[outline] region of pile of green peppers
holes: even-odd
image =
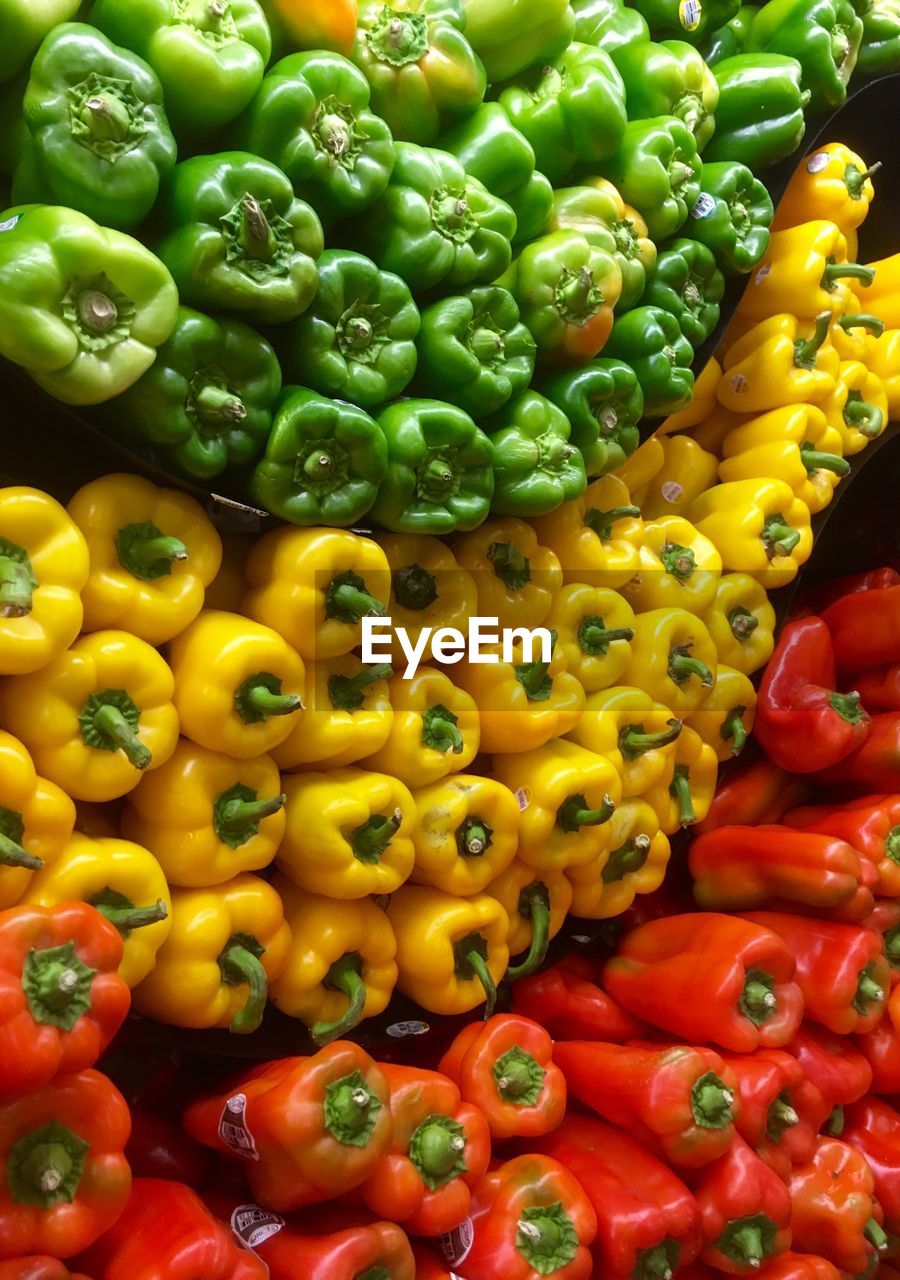
[[[855,68],[869,76],[900,68],[900,0],[770,0],[759,7],[723,0],[361,0],[351,47],[290,51],[267,0],[6,0],[0,63],[0,182],[7,184],[0,224],[0,355],[22,367],[49,395],[87,410],[104,429],[181,477],[215,486],[297,524],[376,524],[398,531],[445,533],[477,527],[490,513],[538,516],[579,495],[590,480],[618,467],[638,445],[640,419],[674,413],[691,399],[693,355],[716,329],[726,276],[748,273],[765,253],[773,210],[760,174],[798,149],[807,113],[839,106]]]

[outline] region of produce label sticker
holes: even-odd
[[[702,5],[701,0],[680,0],[679,7],[679,20],[683,28],[688,31],[694,31],[700,24],[702,13]]]
[[[470,1253],[474,1240],[474,1227],[471,1219],[467,1218],[455,1229],[439,1237],[437,1243],[440,1251],[444,1259],[451,1268],[463,1262]]]
[[[21,215],[13,215],[13,216],[1,222],[0,223],[0,232],[5,232],[13,229],[21,219]]]
[[[218,1128],[218,1134],[221,1140],[230,1150],[247,1159],[259,1160],[259,1156],[253,1136],[246,1123],[245,1112],[247,1099],[244,1094],[238,1093],[227,1100],[222,1112]]]
[[[771,265],[765,264],[757,271],[754,277],[754,284],[762,284],[771,273]]]
[[[412,1036],[419,1036],[429,1033],[430,1025],[425,1022],[417,1020],[407,1020],[391,1024],[386,1029],[386,1033],[393,1038],[400,1039]]]
[[[684,489],[677,481],[666,481],[661,485],[660,490],[661,496],[669,503],[676,504],[682,501],[684,494]]]
[[[698,197],[696,202],[691,211],[691,216],[696,219],[703,219],[713,212],[716,206],[715,198],[708,193],[702,192]]]
[[[530,788],[520,787],[514,792],[520,811],[526,810],[529,806],[531,798]]]
[[[736,373],[729,380],[729,385],[734,393],[740,395],[745,394],[748,390],[748,382],[744,375]]]
[[[233,1233],[244,1246],[251,1250],[282,1230],[285,1224],[283,1218],[255,1204],[245,1204],[235,1208],[232,1214],[230,1223]]]
[[[820,152],[815,152],[808,160],[806,165],[808,172],[814,174],[820,172],[827,166],[829,157],[826,153]]]

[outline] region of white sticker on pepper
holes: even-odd
[[[247,1098],[243,1093],[238,1093],[227,1099],[218,1125],[218,1134],[222,1142],[234,1152],[247,1159],[259,1160],[259,1156],[253,1136],[247,1124],[245,1116]]]
[[[232,1214],[230,1225],[235,1236],[248,1248],[252,1250],[282,1230],[286,1221],[276,1214],[255,1204],[244,1204],[235,1208]]]

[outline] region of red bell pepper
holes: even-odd
[[[769,1261],[757,1274],[760,1280],[840,1280],[840,1274],[834,1264],[821,1256],[797,1253],[790,1250]]]
[[[124,1150],[134,1177],[160,1178],[182,1182],[196,1188],[204,1182],[209,1166],[208,1154],[200,1145],[192,1141],[172,1119],[164,1115],[133,1106],[131,1134]]]
[[[790,1220],[791,1203],[787,1188],[779,1176],[738,1136],[730,1148],[718,1161],[702,1170],[696,1180],[694,1189],[701,1216],[703,1239],[701,1259],[719,1270],[736,1275],[745,1275],[757,1272],[764,1261],[785,1251],[791,1244]]]
[[[843,1108],[866,1093],[872,1082],[872,1069],[864,1056],[846,1037],[835,1035],[813,1023],[804,1023],[786,1049],[800,1064],[808,1080],[819,1090],[829,1111],[828,1129],[836,1137],[843,1122]],[[857,1043],[861,1043],[863,1037],[859,1037]]]
[[[895,1235],[900,1233],[900,1113],[882,1100],[868,1096],[847,1107],[845,1114],[845,1122],[841,1138],[865,1157],[873,1174],[875,1195],[882,1209],[884,1226]]]
[[[472,1187],[485,1172],[490,1160],[490,1133],[487,1122],[477,1107],[462,1101],[458,1087],[444,1075],[434,1071],[398,1065],[381,1064],[389,1088],[394,1127],[391,1144],[361,1188],[362,1197],[375,1215],[398,1223],[417,1235],[438,1236],[455,1228],[468,1216]]]
[[[513,1009],[517,1013],[539,1022],[555,1039],[596,1039],[619,1043],[640,1036],[646,1030],[645,1025],[619,1006],[599,985],[600,966],[583,955],[572,955],[549,969],[516,981],[512,986]]]
[[[439,1064],[439,1069],[458,1085],[464,1099],[481,1110],[495,1139],[538,1136],[551,1130],[560,1123],[566,1109],[566,1084],[562,1073],[553,1060],[553,1043],[547,1031],[533,1020],[514,1014],[499,1014],[484,1022],[474,1022],[460,1032]]]
[[[833,836],[849,843],[875,866],[878,873],[877,894],[888,897],[900,897],[900,794],[867,796],[839,806],[814,806],[799,808],[785,815],[785,824],[798,829]]]
[[[751,1052],[758,1047],[779,1047],[792,1037],[802,1018],[803,998],[794,978],[794,961],[786,944],[775,934],[744,919],[718,913],[684,914],[646,923],[624,937],[617,953],[603,968],[604,984],[618,1001],[637,1016],[690,1042],[712,1042],[734,1052]]]
[[[247,1160],[247,1177],[255,1198],[268,1208],[284,1211],[336,1197],[364,1183],[388,1149],[393,1130],[388,1083],[382,1070],[357,1044],[337,1040],[314,1055],[277,1060],[248,1072],[229,1090],[193,1102],[184,1113],[185,1128],[193,1138],[221,1153],[242,1156]]]
[[[871,1071],[871,1082],[870,1087],[873,1093],[891,1095],[900,1093],[900,1038],[890,1018],[884,1018],[873,1030],[856,1038],[856,1046],[868,1063]]]
[[[872,889],[878,879],[874,865],[845,839],[772,825],[755,826],[725,826],[696,838],[691,845],[688,866],[694,881],[694,896],[699,906],[708,909],[732,911],[796,903],[841,920],[858,922],[870,914],[875,904]]]
[[[854,678],[854,684],[862,702],[870,713],[900,711],[900,661],[859,673]]]
[[[754,1055],[725,1056],[726,1064],[737,1078],[741,1105],[736,1121],[737,1130],[747,1143],[784,1179],[792,1163],[804,1163],[812,1157],[819,1129],[831,1110],[819,1090],[807,1077],[799,1062],[787,1052],[776,1050],[758,1050]]]
[[[132,1176],[123,1153],[129,1130],[129,1113],[124,1098],[107,1078],[92,1069],[58,1078],[51,1085],[0,1106],[0,1258],[40,1253],[72,1256],[88,1247],[115,1222],[128,1200]]]
[[[737,1079],[714,1050],[681,1046],[630,1046],[575,1041],[557,1043],[554,1053],[572,1094],[591,1109],[631,1133],[667,1162],[681,1167],[696,1168],[719,1158],[735,1138],[734,1121],[740,1109]]]
[[[762,747],[776,764],[795,773],[807,774],[837,765],[864,741],[869,728],[869,719],[855,693],[843,694],[836,691],[837,681],[829,629],[820,618],[810,617],[789,622],[784,628],[762,679],[756,710],[755,734]]]
[[[900,772],[900,711],[872,715],[868,734],[863,743],[835,767],[815,774],[811,780],[820,787],[852,787],[870,792],[892,793],[896,791]]]
[[[880,937],[871,930],[846,924],[778,912],[753,912],[744,918],[777,934],[786,943],[796,961],[796,981],[802,991],[806,1015],[837,1034],[863,1033],[871,1029],[883,1015],[890,982],[889,967],[883,955]]]
[[[117,929],[89,904],[72,902],[47,909],[36,906],[17,906],[0,914],[0,1099],[11,1098],[48,1084],[57,1074],[81,1071],[92,1066],[124,1021],[130,1006],[130,990],[118,973],[124,943]]]
[[[811,609],[812,613],[821,614],[833,603],[848,596],[863,592],[882,589],[900,584],[900,574],[894,568],[888,566],[838,578],[803,593],[803,604]]]
[[[743,756],[737,764],[729,769],[717,791],[706,817],[692,829],[698,835],[725,826],[779,823],[787,811],[805,800],[809,792],[808,783],[796,774],[780,768],[764,754],[755,759]]]
[[[429,1249],[417,1244],[413,1248],[413,1252],[415,1264],[414,1280],[453,1280],[453,1276],[445,1263],[441,1260]]]
[[[835,661],[841,676],[851,676],[858,672],[900,661],[900,583],[886,588],[848,595],[831,605],[823,612],[822,617],[831,634]]]
[[[594,1275],[605,1280],[659,1280],[696,1259],[701,1243],[699,1207],[687,1187],[670,1169],[619,1128],[596,1119],[570,1114],[556,1131],[539,1140],[538,1148],[564,1165],[576,1177],[593,1205],[597,1218],[597,1234],[593,1245]]]
[[[81,1272],[70,1271],[67,1264],[55,1258],[43,1256],[33,1256],[0,1261],[0,1280],[91,1280]]]
[[[540,1153],[510,1159],[484,1176],[474,1189],[472,1203],[473,1244],[466,1258],[453,1264],[453,1270],[466,1280],[484,1280],[492,1276],[500,1280],[535,1280],[550,1275],[556,1280],[586,1280],[592,1273],[591,1245],[598,1229],[595,1212],[576,1178],[562,1164]]]
[[[851,1276],[862,1276],[870,1273],[888,1243],[881,1225],[882,1211],[875,1198],[873,1173],[864,1157],[846,1143],[831,1137],[820,1137],[812,1160],[808,1164],[794,1168],[788,1184],[792,1203],[791,1226],[794,1245],[800,1250],[822,1255]]]

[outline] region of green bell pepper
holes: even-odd
[[[645,219],[651,236],[656,242],[675,233],[683,224],[699,193],[699,177],[701,166],[693,133],[687,124],[673,116],[662,116],[647,120],[636,120],[628,124],[621,147],[602,167],[602,172],[617,188],[626,202],[634,206]]]
[[[395,138],[427,145],[436,142],[443,124],[452,118],[468,115],[482,103],[487,86],[485,69],[463,33],[466,24],[461,0],[363,0],[360,6],[356,40],[351,56],[372,87],[372,107],[388,124]]]
[[[326,223],[365,211],[385,193],[394,163],[394,144],[388,125],[370,109],[370,85],[361,71],[349,60],[336,53],[322,51],[292,55],[281,60],[265,75],[260,89],[236,128],[236,144],[275,163]]]
[[[734,161],[743,163],[755,174],[785,158],[799,147],[805,132],[804,110],[810,100],[810,92],[801,86],[801,65],[795,58],[772,53],[748,53],[733,56],[718,63],[713,70],[721,90],[716,115],[716,131],[705,152],[705,161]]]
[[[261,324],[282,324],[305,310],[317,291],[316,261],[323,249],[322,227],[312,207],[295,197],[289,178],[270,162],[244,152],[228,152],[217,155],[195,157],[179,163],[164,185],[159,211],[163,237],[156,250],[175,278],[182,302],[199,308],[238,312],[247,320]]]
[[[628,363],[636,374],[643,390],[645,416],[664,417],[685,407],[691,400],[694,378],[690,368],[693,357],[692,347],[682,333],[676,317],[655,306],[640,306],[617,319],[604,353],[606,357],[617,357]]]
[[[211,479],[229,468],[251,466],[264,451],[282,384],[281,372],[274,350],[262,336],[241,322],[226,320],[220,321],[186,308],[180,308],[174,333],[159,351],[155,365],[107,410],[109,427],[135,446],[151,449],[171,470],[194,479]]]
[[[0,355],[21,366],[47,393],[73,406],[99,404],[125,391],[154,363],[157,348],[168,339],[177,321],[178,293],[168,270],[148,249],[127,235],[99,226],[84,215],[63,207],[28,206],[7,212],[0,223]]]
[[[621,143],[627,121],[623,81],[609,55],[591,45],[575,43],[555,63],[542,65],[521,75],[502,89],[498,99],[515,127],[528,139],[534,149],[538,169],[554,183],[563,180],[577,164],[584,166],[594,165],[612,155]]]
[[[493,194],[508,203],[516,214],[517,228],[512,245],[525,243],[546,232],[553,201],[553,192],[549,180],[534,168],[536,164],[534,149],[522,133],[514,127],[505,111],[497,102],[484,103],[470,116],[443,133],[439,141],[440,148],[455,156],[469,175],[476,178]]]
[[[461,0],[466,17],[466,37],[485,65],[489,82],[496,84],[507,79],[535,64],[554,60],[565,50],[573,38],[574,16],[568,0],[477,0]]]
[[[509,205],[491,194],[482,183],[466,174],[458,160],[448,153],[404,142],[396,145],[396,162],[387,192],[377,206],[355,225],[360,244],[382,269],[399,274],[416,294],[441,286],[445,290],[495,281],[508,267],[511,260],[511,240],[516,230],[516,217]]]
[[[530,389],[508,404],[486,424],[492,447],[495,488],[491,509],[495,514],[525,517],[546,514],[583,493],[588,481],[581,453],[569,442],[570,424],[564,413],[551,400]]]
[[[538,390],[560,408],[571,424],[571,442],[580,450],[588,477],[596,478],[620,467],[639,445],[638,424],[643,414],[643,394],[635,372],[625,361],[604,356],[573,371],[554,375],[538,382]]]
[[[155,71],[163,87],[167,114],[178,139],[208,135],[228,123],[244,110],[258,90],[273,48],[268,23],[258,0],[94,0],[89,20],[113,41],[139,54]]]
[[[74,19],[81,5],[81,0],[5,0],[2,13],[2,42],[0,46],[0,83],[10,80],[25,69],[34,53],[45,37],[53,28]]]
[[[415,341],[420,327],[420,315],[407,286],[397,275],[382,273],[370,259],[346,250],[329,250],[319,259],[319,289],[308,311],[276,334],[276,340],[286,380],[302,383],[322,393],[370,410],[402,394],[415,373],[417,358]]]
[[[900,70],[900,0],[873,0],[872,6],[863,17],[863,36],[856,68],[861,75],[872,77],[889,74]]]
[[[709,33],[729,21],[739,8],[740,0],[629,0],[630,4],[641,13],[647,22],[652,40],[669,39],[686,40],[695,45],[701,44]]]
[[[456,406],[432,400],[410,399],[386,407],[377,419],[388,443],[388,468],[369,516],[377,524],[392,531],[441,535],[475,528],[487,518],[494,489],[491,443],[469,416]]]
[[[575,29],[573,38],[577,41],[602,48],[613,57],[617,48],[649,40],[649,29],[643,16],[634,9],[625,5],[622,0],[571,0],[575,16]]]
[[[751,25],[746,47],[748,53],[767,52],[795,57],[802,68],[801,87],[810,93],[809,108],[812,113],[840,106],[846,99],[847,86],[856,63],[863,32],[863,24],[849,0],[769,0],[758,11]]]
[[[553,228],[576,230],[591,243],[605,249],[611,248],[622,275],[622,290],[614,311],[625,311],[636,305],[644,291],[646,275],[656,260],[656,245],[648,238],[646,225],[637,211],[624,204],[617,190],[604,179],[593,179],[587,186],[559,189],[554,196]]]
[[[496,286],[489,286],[438,301],[424,311],[418,342],[419,359],[414,386],[421,395],[451,400],[477,421],[497,411],[512,398],[528,388],[534,373],[536,347],[529,330],[520,322],[518,306],[510,292]]]
[[[17,203],[49,203],[72,207],[105,225],[125,230],[133,228],[145,219],[155,203],[161,179],[176,163],[176,145],[166,118],[161,87],[153,70],[137,55],[116,46],[92,27],[70,22],[54,29],[45,39],[34,60],[22,107],[29,137],[13,178],[13,199]]]
[[[650,42],[626,46],[614,52],[613,57],[624,83],[629,120],[651,118],[666,115],[680,118],[691,130],[701,153],[713,134],[715,126],[714,114],[719,94],[718,83],[701,55],[693,46],[682,40],[673,40],[655,44]]]
[[[701,194],[691,213],[690,232],[692,238],[705,244],[712,250],[721,269],[727,274],[742,274],[750,271],[765,254],[769,245],[770,229],[774,214],[773,204],[767,189],[743,163],[727,162],[704,163],[701,175]]]
[[[291,388],[282,400],[271,429],[264,457],[256,464],[248,489],[253,500],[275,515],[293,524],[347,527],[358,521],[371,508],[388,467],[387,444],[379,425],[357,405],[336,402],[304,388]]]
[[[696,349],[710,336],[718,323],[725,282],[712,251],[704,244],[692,239],[679,238],[672,241],[660,252],[655,265],[648,278],[643,301],[646,305],[660,308],[674,315],[685,338]]]
[[[712,68],[725,59],[745,52],[750,27],[758,10],[756,5],[747,3],[742,5],[736,14],[726,23],[709,34],[702,48],[703,55],[708,66]]]

